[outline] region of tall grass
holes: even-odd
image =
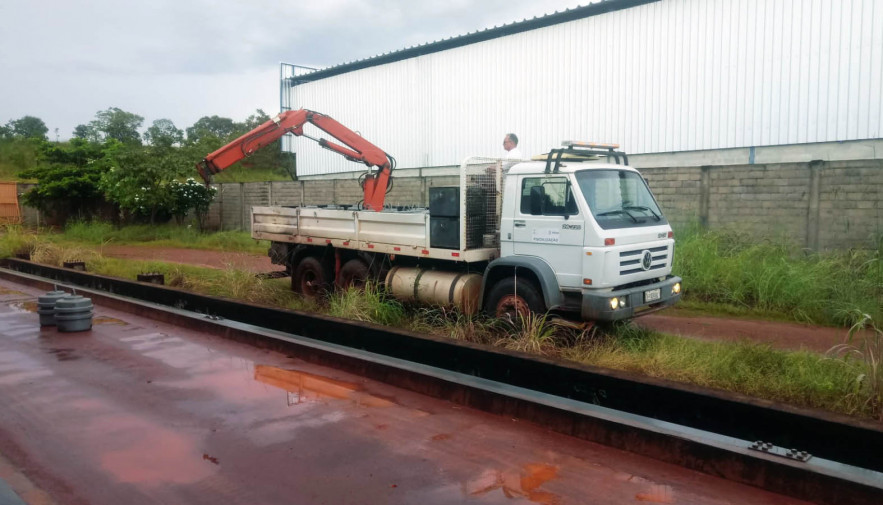
[[[4,225],[0,227],[0,257],[9,257],[24,254],[32,254],[36,248],[39,241],[39,236],[35,233],[25,229],[19,225]]]
[[[854,313],[866,313],[879,320],[883,315],[883,242],[874,250],[854,250],[820,253],[808,252],[788,244],[785,240],[755,243],[737,233],[707,232],[691,229],[677,234],[674,271],[684,279],[684,303],[688,306],[719,310],[722,304],[751,314],[769,314],[799,321],[847,327],[855,323]]]
[[[880,416],[879,407],[868,404],[866,395],[854,394],[855,378],[864,371],[860,363],[831,360],[816,353],[773,350],[769,345],[746,342],[708,342],[655,333],[629,324],[617,326],[613,332],[563,350],[562,357],[578,362],[708,387],[805,407],[817,408],[864,417]]]
[[[408,329],[415,332],[432,334],[442,336],[456,340],[484,344],[491,344],[499,338],[499,325],[494,321],[489,320],[481,314],[468,315],[455,308],[439,306],[435,307],[424,307],[406,307],[413,316]]]
[[[101,222],[71,222],[65,228],[60,239],[98,245],[111,244],[123,245],[144,244],[155,246],[249,252],[261,254],[266,252],[269,246],[268,241],[258,241],[251,238],[249,232],[235,231],[225,231],[210,233],[204,233],[190,227],[184,227],[171,224],[161,225],[130,225],[118,228],[109,223]]]
[[[834,347],[829,351],[829,355],[840,357],[847,366],[857,364],[860,368],[860,372],[856,376],[853,384],[854,390],[850,392],[850,396],[862,402],[862,406],[867,408],[876,413],[878,420],[883,421],[883,328],[878,327],[869,314],[861,314],[850,330],[845,343]]]
[[[383,290],[374,283],[369,283],[362,289],[351,287],[344,291],[336,291],[329,294],[327,302],[327,313],[332,316],[369,322],[391,326],[405,326],[407,318],[405,309],[400,302],[387,296]]]
[[[531,313],[524,315],[518,314],[517,320],[502,320],[500,324],[503,335],[494,344],[507,349],[545,356],[557,355],[559,351],[556,328],[549,319],[547,315],[541,315]]]

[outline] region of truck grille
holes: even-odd
[[[620,252],[620,275],[626,275],[665,268],[667,266],[669,255],[667,246],[659,246],[654,248],[625,251]],[[651,260],[648,268],[644,267],[644,251],[649,251]]]

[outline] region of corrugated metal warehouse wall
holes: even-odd
[[[500,155],[505,132],[518,133],[524,155],[539,154],[567,139],[617,142],[628,153],[650,153],[880,138],[883,117],[883,0],[663,0],[656,2],[353,71],[293,86],[287,99],[293,107],[313,109],[333,116],[397,158],[400,168],[451,165],[472,154]],[[304,175],[363,169],[299,137],[290,144],[298,155],[298,173]]]

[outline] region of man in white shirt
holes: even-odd
[[[506,152],[503,157],[504,160],[512,160],[510,161],[503,161],[502,168],[503,172],[505,173],[519,161],[523,159],[523,156],[520,150],[517,146],[518,142],[517,136],[513,133],[507,133],[503,142],[503,146]]]
[[[511,160],[522,160],[522,155],[521,151],[517,148],[518,142],[518,137],[513,133],[508,133],[505,137],[503,143],[504,150],[508,152],[504,155],[504,159]]]

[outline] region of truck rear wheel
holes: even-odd
[[[361,259],[356,258],[348,260],[341,268],[337,280],[337,286],[342,289],[346,289],[350,287],[354,287],[358,289],[363,289],[367,282],[369,274],[369,266]]]
[[[298,264],[294,271],[292,278],[292,290],[310,298],[316,298],[328,291],[330,285],[327,270],[317,258],[311,256],[302,259]]]
[[[525,319],[531,312],[538,314],[543,314],[546,310],[541,293],[534,283],[526,279],[517,279],[511,277],[500,280],[490,291],[485,307],[485,311],[488,315],[502,319],[507,319],[514,322],[520,316]]]

